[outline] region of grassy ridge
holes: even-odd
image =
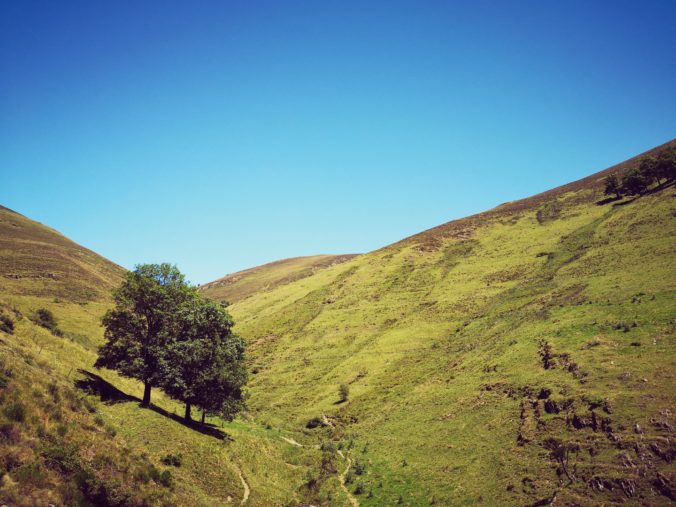
[[[351,483],[353,491],[363,482],[362,505],[390,504],[400,500],[409,505],[528,504],[554,499],[565,504],[595,505],[601,502],[666,503],[674,493],[673,442],[674,341],[676,234],[673,186],[631,201],[602,204],[601,173],[563,188],[440,227],[286,285],[244,299],[231,307],[239,332],[250,339],[253,375],[251,403],[254,416],[324,440],[353,443],[351,454],[366,463],[366,472]],[[317,493],[316,499],[341,505],[330,480]],[[304,429],[308,420],[325,415],[337,426]],[[339,384],[350,384],[350,402],[337,405]]]
[[[352,259],[356,255],[347,254],[343,255],[321,255],[291,258],[281,260],[228,275],[219,279],[204,285],[200,288],[204,295],[220,301],[237,302],[253,294],[271,290],[277,287],[311,276],[317,271]]]
[[[66,300],[82,302],[108,299],[112,288],[120,282],[124,272],[123,268],[79,245],[52,229],[29,219],[7,208],[0,206],[0,294],[17,294],[47,297],[59,297]]]

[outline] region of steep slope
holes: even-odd
[[[204,295],[220,301],[226,301],[232,303],[239,301],[253,294],[271,290],[277,287],[311,276],[319,270],[345,262],[353,258],[355,254],[347,254],[343,255],[320,255],[290,258],[277,261],[231,274],[204,285],[200,288]]]
[[[637,163],[635,159],[560,188],[432,229],[380,250],[322,270],[310,277],[253,294],[231,306],[238,332],[249,339],[253,375],[250,402],[254,417],[296,431],[298,441],[322,443],[325,449],[342,449],[355,464],[345,480],[362,505],[392,504],[489,505],[591,505],[619,503],[663,505],[675,497],[673,393],[676,388],[674,342],[676,239],[674,187],[661,188],[637,199],[606,203],[602,194],[602,177],[610,172],[623,172]],[[335,476],[318,469],[309,482],[314,500],[343,506],[348,500]],[[349,385],[349,402],[339,403],[338,385]]]
[[[0,293],[31,296],[56,297],[71,301],[92,301],[109,300],[110,290],[121,281],[124,269],[93,252],[79,245],[52,229],[29,219],[7,208],[0,206]]]
[[[100,319],[111,304],[110,289],[120,282],[124,269],[73,242],[53,230],[3,207],[0,217],[0,504],[15,505],[212,505],[245,501],[250,506],[286,505],[301,501],[303,476],[309,466],[319,461],[318,450],[292,447],[281,438],[281,431],[244,419],[229,423],[210,417],[205,432],[182,425],[174,416],[182,407],[159,392],[153,394],[153,410],[139,408],[140,384],[109,371],[93,369],[97,349],[104,339]],[[54,314],[59,331],[55,334],[35,323],[38,310],[48,310]],[[181,467],[164,464],[163,457],[182,454]]]

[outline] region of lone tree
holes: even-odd
[[[607,176],[604,180],[604,184],[605,186],[604,190],[604,194],[610,196],[615,195],[619,200],[622,196],[621,189],[621,185],[619,180],[616,174],[612,174]]]
[[[144,383],[144,392],[142,406],[149,406],[152,386],[158,386],[164,377],[167,366],[167,348],[175,339],[174,316],[180,307],[188,301],[197,297],[195,290],[188,285],[183,274],[174,266],[164,263],[139,265],[132,271],[128,272],[124,281],[114,292],[115,307],[107,312],[103,319],[106,342],[100,349],[95,366],[111,368],[118,371],[121,375],[137,379]]]
[[[186,303],[177,315],[176,322],[176,340],[167,347],[167,359],[168,363],[162,383],[163,390],[170,396],[185,403],[185,422],[191,422],[191,410],[193,406],[199,407],[204,413],[218,414],[230,421],[245,405],[242,390],[247,378],[244,362],[244,344],[242,339],[232,333],[233,322],[224,307],[212,301],[197,297]]]

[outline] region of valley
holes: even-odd
[[[111,304],[110,290],[121,282],[125,270],[50,229],[6,208],[0,208],[0,311],[13,322],[14,331],[0,333],[0,352],[7,384],[0,390],[3,467],[0,500],[22,506],[46,497],[59,504],[65,498],[93,495],[75,470],[49,454],[56,445],[71,449],[114,501],[114,493],[131,505],[386,505],[667,505],[676,499],[674,426],[676,278],[676,191],[673,183],[655,187],[641,196],[609,200],[603,193],[603,177],[627,172],[639,163],[638,157],[568,185],[439,226],[370,253],[292,258],[224,277],[199,288],[202,295],[227,303],[238,333],[247,341],[248,410],[230,423],[211,416],[202,431],[176,420],[183,407],[158,391],[153,393],[154,410],[139,408],[142,384],[93,365],[104,334],[99,320]],[[39,308],[52,311],[62,335],[58,336],[33,321]],[[20,401],[27,415],[15,421],[5,408]],[[181,454],[181,466],[164,465],[165,456]],[[132,476],[139,486],[129,493],[122,485]],[[654,149],[653,154],[676,147],[673,141]],[[97,451],[115,448],[108,462]]]

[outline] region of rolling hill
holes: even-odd
[[[9,294],[46,297],[57,297],[71,301],[97,301],[110,299],[110,290],[121,281],[124,269],[91,251],[79,245],[52,229],[29,219],[5,207],[0,206],[0,294]]]
[[[358,491],[361,505],[413,505],[547,505],[596,505],[604,503],[666,504],[674,499],[674,347],[676,236],[674,187],[660,188],[637,199],[609,202],[602,194],[602,177],[635,167],[636,158],[586,178],[530,198],[508,203],[480,214],[446,224],[292,282],[250,296],[231,305],[238,332],[249,339],[252,371],[250,406],[254,418],[299,431],[296,439],[308,443],[331,440],[347,447],[360,466],[349,487]],[[336,486],[318,472],[313,483],[315,500],[331,504]],[[349,402],[339,403],[338,386],[349,385]],[[674,148],[674,141],[653,150]]]
[[[4,326],[0,326],[0,505],[33,506],[38,505],[73,506],[208,505],[245,502],[255,506],[295,504],[302,499],[303,474],[318,460],[317,451],[300,449],[282,440],[283,432],[246,419],[228,423],[209,417],[206,432],[182,425],[174,416],[182,408],[158,391],[153,398],[153,410],[139,408],[140,385],[113,372],[93,369],[97,348],[104,342],[100,319],[111,304],[110,290],[121,282],[125,270],[51,229],[9,209],[0,207],[0,317]],[[58,334],[38,324],[37,311],[49,310],[56,318]],[[163,459],[181,454],[181,467],[166,465]],[[5,327],[8,320],[13,329]]]
[[[301,279],[312,275],[319,270],[336,265],[354,258],[356,254],[346,254],[342,255],[322,255],[299,257],[280,260],[263,265],[227,275],[217,280],[203,285],[200,289],[205,296],[221,301],[232,303],[239,301],[253,294],[271,290],[275,288]]]
[[[284,260],[224,277],[200,288],[209,297],[230,302],[238,333],[246,338],[251,376],[247,412],[231,423],[212,417],[201,431],[176,420],[182,407],[157,391],[153,410],[139,408],[140,384],[92,365],[103,338],[100,318],[110,306],[110,289],[120,282],[123,269],[42,225],[5,208],[0,208],[0,313],[14,325],[0,332],[0,503],[16,505],[197,505],[234,504],[260,506],[342,505],[668,505],[676,499],[674,426],[676,278],[675,186],[659,187],[637,198],[610,201],[602,195],[602,177],[634,168],[635,158],[571,184],[431,229],[370,253],[353,256],[316,256]],[[51,333],[34,317],[41,308],[54,313],[60,333]],[[168,465],[167,456],[181,454],[181,466]],[[341,384],[350,390],[345,402],[338,397]],[[676,140],[653,150],[674,149]]]

